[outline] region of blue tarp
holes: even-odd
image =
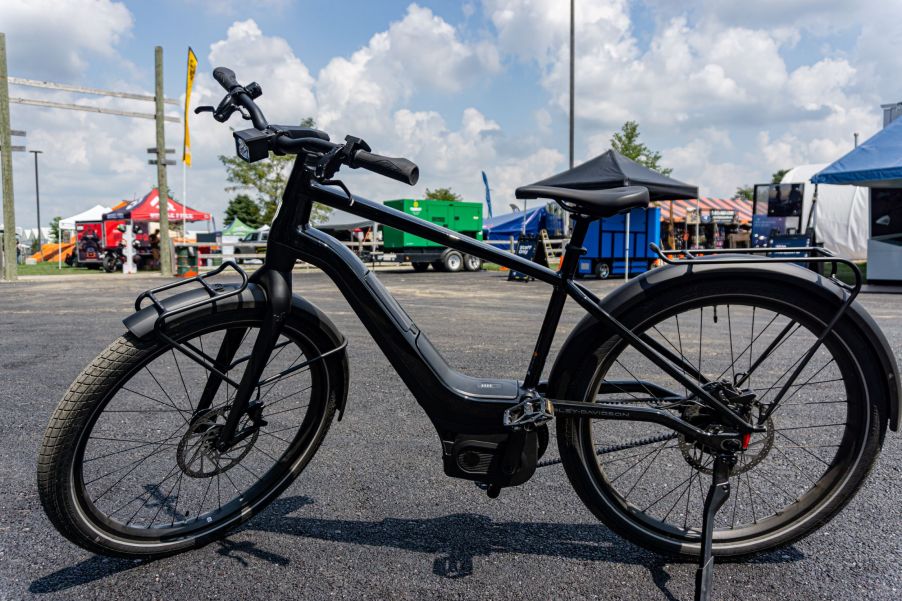
[[[484,239],[491,240],[508,240],[510,236],[518,237],[523,230],[525,217],[525,234],[538,234],[541,228],[549,229],[546,223],[548,217],[556,218],[543,206],[523,212],[508,213],[484,220],[483,227]]]
[[[893,187],[902,185],[902,119],[897,119],[856,148],[813,176],[810,182],[829,184],[850,184],[873,187]]]

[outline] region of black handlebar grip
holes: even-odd
[[[225,90],[230,91],[235,87],[239,86],[235,73],[230,69],[223,67],[216,67],[213,72],[213,77]]]
[[[355,153],[351,167],[363,168],[386,177],[411,185],[415,185],[419,177],[419,171],[417,165],[407,159],[387,157],[361,150]]]

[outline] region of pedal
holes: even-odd
[[[554,417],[554,409],[552,403],[543,397],[530,397],[525,399],[516,405],[505,410],[503,417],[503,423],[504,427],[514,430],[531,430],[542,424],[552,420]]]

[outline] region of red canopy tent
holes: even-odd
[[[155,188],[141,199],[133,201],[122,208],[107,213],[103,216],[103,220],[117,220],[150,221],[155,222],[160,220],[159,201],[159,190]],[[194,210],[179,203],[170,197],[168,201],[167,211],[170,222],[179,221],[185,221],[189,222],[210,220],[210,213]]]

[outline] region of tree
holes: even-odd
[[[733,199],[744,199],[749,201],[753,201],[753,193],[754,187],[746,185],[738,187],[734,195]]]
[[[295,157],[291,155],[280,156],[270,152],[269,159],[248,164],[238,156],[219,155],[219,159],[226,169],[227,180],[233,184],[225,191],[247,191],[254,195],[252,200],[258,205],[262,223],[268,223],[272,220],[288,179],[289,173]],[[311,213],[311,219],[314,223],[324,221],[332,209],[316,203]],[[300,122],[301,127],[314,127],[314,121],[309,117]]]
[[[246,194],[239,194],[230,200],[225,212],[224,226],[230,226],[236,218],[247,225],[254,228],[260,227],[263,223],[260,207]]]
[[[772,174],[772,178],[771,183],[773,184],[777,184],[781,183],[783,178],[791,169],[780,169]]]
[[[461,201],[464,199],[459,194],[455,193],[447,187],[431,190],[427,188],[425,198],[428,199],[444,200],[449,201]]]
[[[633,160],[642,165],[667,176],[672,173],[672,169],[663,167],[659,164],[662,158],[660,152],[653,151],[643,143],[639,141],[639,124],[634,121],[626,121],[620,131],[614,133],[611,139],[611,148],[628,158]]]
[[[59,224],[62,218],[61,216],[56,216],[51,220],[50,227],[50,233],[49,237],[51,242],[58,243],[60,239],[60,229]]]

